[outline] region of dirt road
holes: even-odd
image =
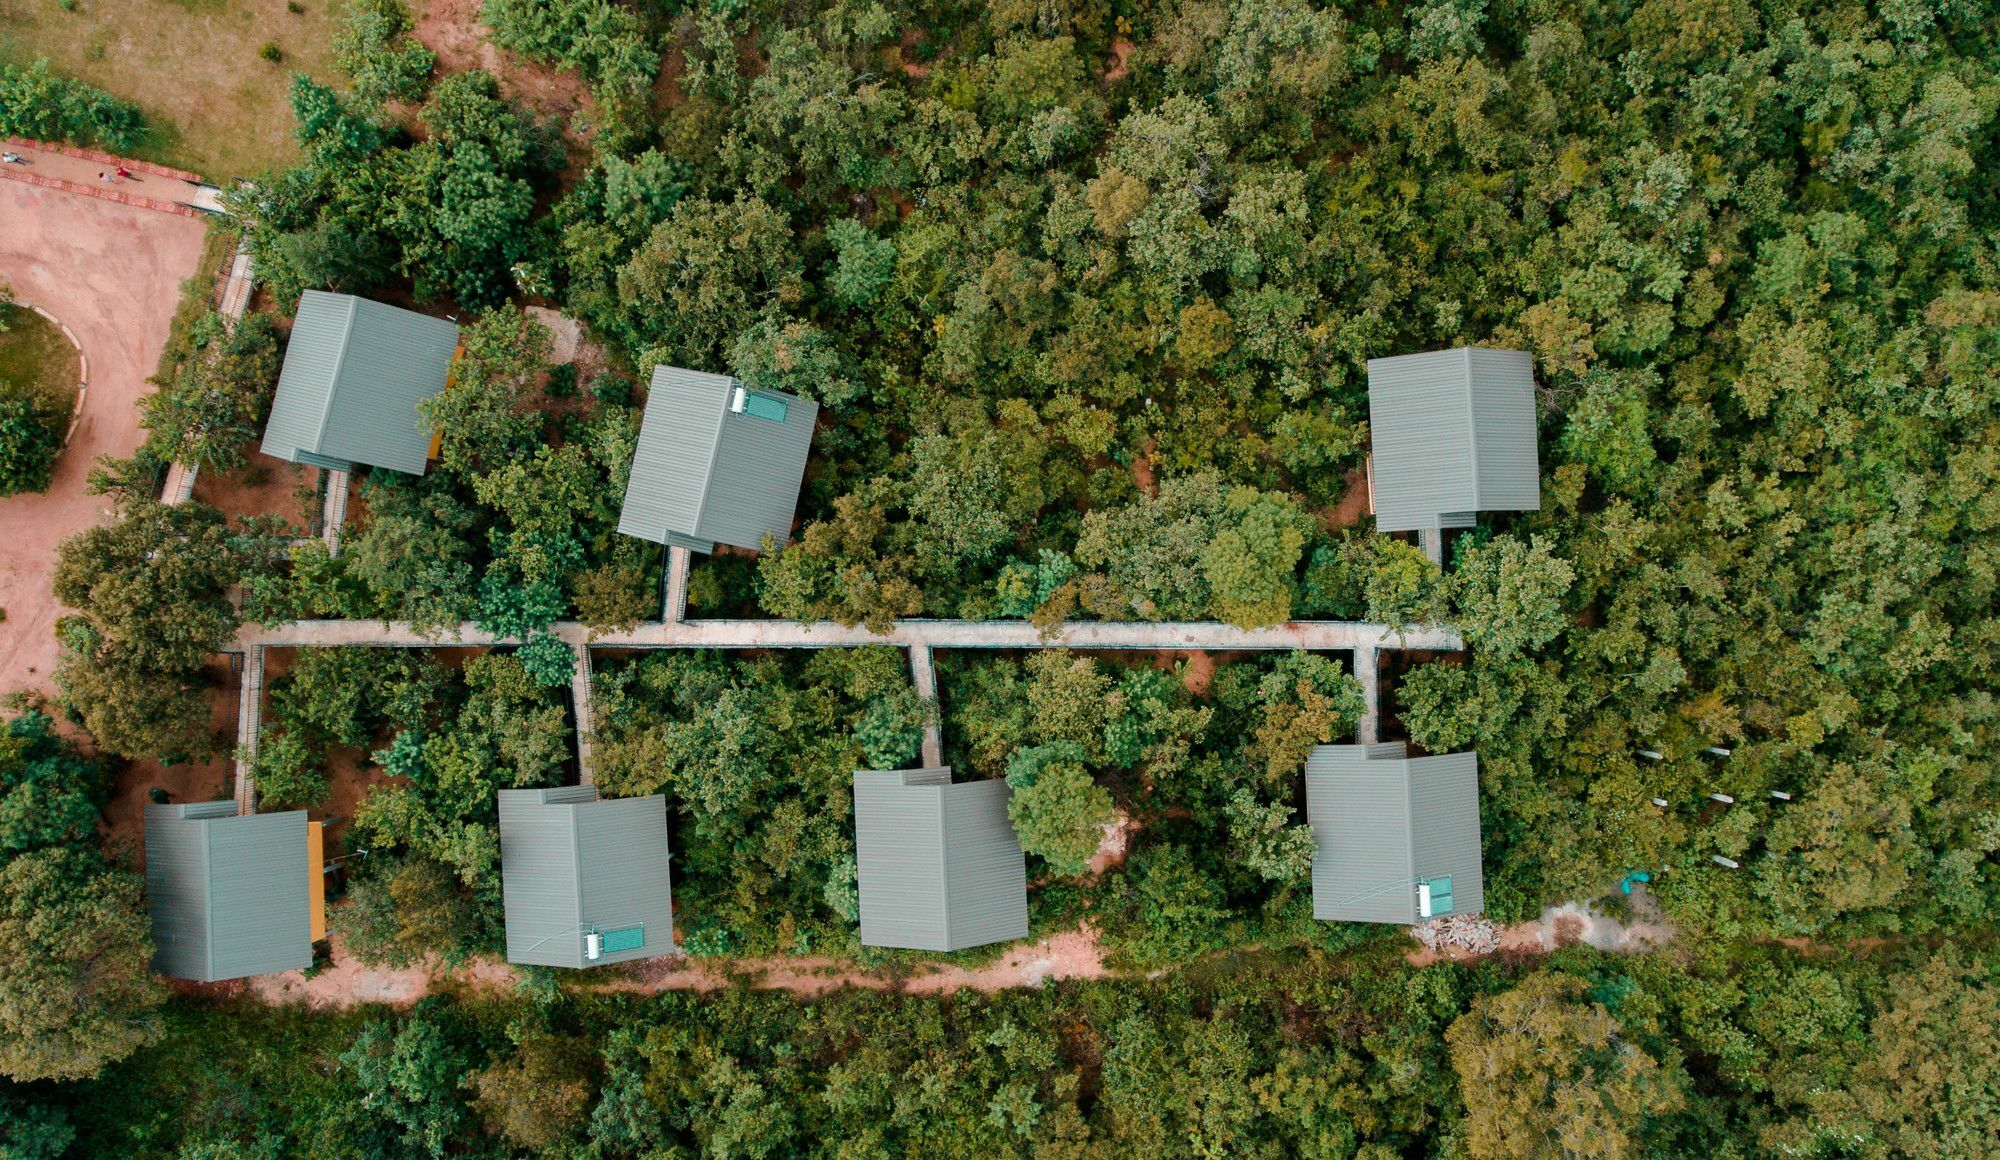
[[[52,485],[43,493],[0,498],[0,632],[0,692],[23,688],[53,693],[50,676],[58,653],[52,627],[60,612],[50,591],[55,548],[63,537],[106,518],[106,500],[85,493],[86,472],[99,454],[129,456],[141,440],[136,401],[152,388],[147,384],[164,345],[181,284],[198,266],[205,233],[204,222],[13,182],[0,182],[0,271],[22,305],[40,306],[73,330],[88,361],[89,387],[75,433],[59,461]]]

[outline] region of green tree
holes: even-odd
[[[48,60],[38,58],[25,69],[11,64],[0,65],[0,135],[100,146],[124,153],[136,147],[147,128],[139,106],[50,71]]]
[[[1454,1021],[1445,1035],[1466,1108],[1465,1143],[1475,1157],[1562,1156],[1617,1157],[1644,1153],[1649,1124],[1685,1105],[1681,1075],[1628,1039],[1623,1029],[1601,1004],[1587,1000],[1588,983],[1550,970],[1530,975],[1510,991],[1477,999],[1466,1014]]]
[[[151,941],[137,877],[109,869],[95,851],[70,847],[21,854],[0,866],[0,1073],[15,1081],[87,1079],[156,1038],[160,1032],[154,1013],[166,992],[150,973]]]
[[[1085,873],[1101,839],[1103,828],[1114,820],[1112,799],[1106,790],[1095,784],[1082,763],[1083,753],[1078,744],[1059,743],[1020,750],[1008,761],[1007,781],[1012,789],[1007,810],[1024,852],[1044,858],[1052,871],[1063,876]]]
[[[695,365],[713,357],[749,328],[766,296],[795,294],[797,273],[789,226],[775,209],[753,196],[725,202],[691,198],[678,201],[617,276],[618,303],[612,316],[598,321],[625,339],[631,350],[644,352],[638,359],[642,369],[661,362]]]
[[[1457,611],[1456,623],[1471,646],[1499,659],[1540,650],[1570,625],[1562,603],[1576,577],[1572,566],[1554,553],[1546,538],[1536,536],[1528,543],[1506,536],[1467,551],[1457,559],[1450,582]]]
[[[55,733],[52,718],[31,710],[8,721],[0,731],[0,861],[21,853],[54,847],[85,845],[94,842],[106,785],[104,769],[85,759]]]
[[[893,278],[896,261],[896,249],[892,239],[876,237],[864,224],[853,219],[840,219],[826,226],[826,237],[834,252],[834,263],[826,278],[827,290],[838,304],[851,308],[865,308],[875,301]]]
[[[437,62],[436,55],[410,35],[414,27],[409,11],[400,0],[348,0],[344,23],[334,42],[335,58],[340,68],[353,79],[355,95],[364,102],[377,103],[392,100],[421,101]]]
[[[193,350],[174,376],[141,400],[142,421],[148,429],[147,451],[161,461],[177,461],[220,473],[234,470],[246,463],[242,448],[261,432],[281,366],[282,344],[271,316],[252,312],[230,329],[215,313],[202,317],[191,329],[188,340]]]
[[[369,1023],[339,1061],[353,1077],[362,1110],[379,1118],[381,1135],[409,1154],[443,1158],[466,1117],[465,1105],[455,1095],[465,1070],[465,1058],[447,1042],[439,1027],[421,1014],[398,1022],[379,1020]]]
[[[1241,855],[1247,868],[1267,880],[1283,883],[1296,883],[1304,880],[1310,872],[1314,846],[1310,827],[1288,824],[1294,812],[1293,808],[1278,802],[1260,802],[1248,787],[1239,787],[1231,797],[1227,807],[1232,847]]]
[[[68,417],[38,395],[33,396],[8,389],[0,391],[0,496],[45,490],[52,480],[55,462],[63,446]]]
[[[540,1032],[521,1037],[511,1058],[490,1065],[473,1076],[474,1109],[488,1128],[516,1147],[539,1152],[560,1146],[582,1128],[592,1103],[592,1082],[586,1065],[592,1054],[587,1043]]]
[[[227,592],[240,576],[241,563],[222,513],[200,504],[162,505],[141,497],[127,502],[122,519],[78,533],[59,545],[52,589],[58,600],[80,611],[60,631],[66,649],[55,678],[67,702],[81,712],[86,726],[104,749],[130,757],[183,755],[207,750],[207,709],[199,694],[202,665],[234,634],[238,619]]]
[[[765,554],[758,564],[759,601],[772,613],[801,620],[832,619],[850,625],[861,623],[876,631],[886,631],[895,618],[922,611],[922,593],[911,576],[912,561],[888,547],[889,520],[881,505],[858,493],[837,499],[831,518],[806,525],[803,535],[783,550]]]
[[[1295,589],[1294,576],[1312,521],[1287,497],[1264,494],[1250,488],[1234,488],[1225,499],[1222,523],[1202,555],[1202,570],[1210,588],[1215,616],[1244,628],[1260,627],[1290,620]]]
[[[1250,753],[1262,763],[1266,780],[1274,785],[1300,772],[1313,747],[1350,733],[1365,707],[1359,681],[1342,671],[1338,663],[1315,654],[1295,650],[1279,659],[1257,684],[1258,720]]]

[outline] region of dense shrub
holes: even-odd
[[[98,145],[116,151],[128,151],[139,145],[147,129],[139,107],[82,83],[53,73],[46,60],[39,59],[25,68],[0,63],[0,134],[85,145]]]
[[[18,392],[0,383],[0,496],[44,490],[51,481],[56,461],[62,447],[69,415],[50,405],[40,393]]]

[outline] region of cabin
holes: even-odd
[[[1525,352],[1470,347],[1368,360],[1371,449],[1369,472],[1370,500],[1378,531],[1414,531],[1432,560],[1442,561],[1443,530],[1472,527],[1479,512],[1532,512],[1540,507],[1538,446],[1532,356]]]
[[[1028,934],[1025,859],[1007,814],[1010,788],[1003,780],[953,782],[949,766],[915,770],[859,771],[854,775],[855,834],[862,945],[946,952],[1023,938]]]
[[[1313,749],[1307,764],[1308,819],[1314,842],[1312,877],[1314,918],[1325,920],[1408,924],[1445,915],[1479,913],[1483,908],[1483,878],[1476,753],[1463,753],[1410,757],[1404,743],[1322,745]]]
[[[154,969],[169,977],[211,983],[311,966],[313,941],[324,934],[322,864],[316,827],[304,811],[240,815],[235,801],[226,800],[186,804],[147,804],[144,821],[147,893],[155,952]]]
[[[664,796],[601,799],[593,785],[498,791],[506,956],[510,963],[579,969],[674,954],[667,817]]]
[[[654,370],[618,527],[620,533],[691,552],[712,553],[718,543],[755,552],[768,540],[779,547],[788,542],[817,415],[818,404],[775,391],[749,388],[726,376],[661,365]]]
[[[308,290],[301,296],[261,449],[275,458],[337,472],[349,472],[358,465],[423,476],[436,436],[417,405],[443,392],[458,341],[458,327],[451,322],[355,296]]]

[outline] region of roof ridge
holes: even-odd
[[[935,790],[940,879],[939,888],[941,926],[948,949],[956,943],[950,924],[950,872],[947,848],[948,827],[944,818],[948,807],[946,791],[950,783],[928,787]]]
[[[358,311],[359,297],[354,295],[340,295],[328,294],[329,297],[343,298],[346,309],[345,324],[342,328],[339,346],[331,368],[330,378],[321,404],[319,418],[314,430],[314,443],[312,454],[323,455],[333,398],[338,389],[342,370],[350,347],[353,328]]]
[[[722,393],[720,416],[715,424],[714,433],[709,443],[702,477],[701,490],[695,502],[692,537],[701,538],[707,498],[712,487],[723,429],[728,421],[733,393],[742,385],[732,376],[715,376],[726,379],[728,385]]]
[[[580,803],[566,803],[564,807],[568,814],[571,864],[572,870],[571,880],[574,886],[575,916],[574,930],[577,941],[572,943],[572,949],[580,946],[585,921],[583,900],[584,882],[578,822],[577,817]]]
[[[214,962],[214,859],[210,842],[209,823],[211,819],[201,819],[198,823],[201,834],[201,845],[203,905],[203,981],[212,981],[215,975]]]
[[[1477,407],[1474,401],[1474,377],[1470,357],[1473,349],[1470,345],[1460,348],[1463,360],[1465,374],[1465,400],[1467,407],[1467,462],[1469,471],[1474,514],[1483,509],[1482,504],[1478,451],[1478,418]]]
[[[1416,879],[1416,834],[1417,820],[1414,798],[1415,770],[1412,765],[1412,759],[1405,757],[1401,760],[1402,785],[1405,809],[1403,833],[1403,847],[1407,869],[1404,888],[1413,892],[1404,896],[1414,911],[1413,890]]]

